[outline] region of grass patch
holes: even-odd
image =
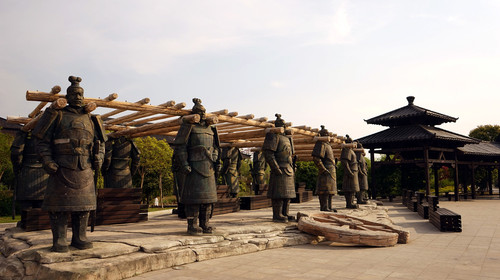
[[[10,223],[17,222],[21,220],[21,215],[16,215],[15,219],[13,221],[12,216],[4,216],[0,217],[0,223]]]

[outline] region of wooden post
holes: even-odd
[[[429,148],[425,146],[424,151],[425,171],[426,181],[426,196],[429,196],[430,194],[430,179],[429,164],[430,166],[429,159]]]
[[[471,187],[471,193],[472,199],[474,199],[476,198],[476,194],[475,177],[475,171],[476,167],[473,163],[471,166],[471,176],[472,180]]]
[[[458,174],[458,162],[457,153],[456,151],[454,152],[455,158],[455,172],[454,185],[455,197],[455,201],[459,201],[459,195]]]
[[[435,192],[435,196],[439,197],[439,181],[438,168],[435,164],[433,167],[434,173],[435,185],[434,183]]]
[[[371,171],[370,173],[371,179],[371,189],[372,189],[371,193],[372,199],[376,199],[376,189],[375,170],[375,166],[376,166],[375,162],[374,153],[374,149],[372,148],[368,151],[370,151]]]
[[[492,170],[490,166],[488,166],[488,171],[487,175],[488,175],[489,193],[491,195],[493,195],[493,189]]]

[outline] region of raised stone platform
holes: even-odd
[[[179,219],[169,211],[150,212],[149,221],[140,223],[97,226],[93,233],[88,233],[89,238],[94,242],[94,248],[86,250],[71,249],[69,253],[58,253],[50,252],[52,237],[50,230],[27,232],[14,227],[1,232],[0,249],[2,255],[0,259],[0,275],[5,279],[123,279],[151,271],[209,259],[255,252],[263,250],[309,243],[318,241],[317,237],[301,232],[297,229],[297,224],[293,222],[283,224],[271,222],[272,214],[270,208],[251,211],[244,211],[216,216],[211,221],[217,229],[214,235],[190,236],[186,234],[186,221]],[[386,209],[373,203],[354,210],[345,210],[345,202],[337,198],[333,204],[341,212],[377,221],[390,223]],[[319,204],[316,198],[309,202],[291,205],[291,213],[302,211],[318,211]],[[71,233],[67,232],[70,240]]]

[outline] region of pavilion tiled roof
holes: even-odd
[[[425,142],[434,144],[445,143],[452,146],[459,147],[469,144],[476,144],[480,142],[479,140],[465,136],[428,125],[405,125],[386,129],[386,130],[357,139],[365,148],[400,145],[405,145]]]
[[[483,141],[477,144],[468,144],[462,147],[458,148],[458,149],[461,153],[465,155],[480,156],[496,157],[500,157],[500,143],[498,142],[491,142]]]
[[[417,106],[413,104],[414,97],[412,96],[407,97],[408,105],[400,108],[378,116],[365,120],[369,124],[375,124],[392,127],[403,125],[417,124],[432,125],[439,125],[443,123],[450,122],[454,122],[459,118],[456,118],[446,115],[430,110]]]

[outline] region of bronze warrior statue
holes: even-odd
[[[293,156],[294,152],[293,145],[293,139],[285,135],[285,133],[277,133],[269,132],[266,135],[262,149],[267,163],[269,164],[271,171],[270,176],[268,196],[272,200],[273,216],[273,222],[287,222],[291,220],[295,217],[289,215],[289,208],[290,200],[296,196],[295,190]],[[275,127],[282,127],[286,129],[285,121],[282,119],[280,114],[276,114]]]
[[[229,188],[230,196],[234,198],[238,196],[239,190],[239,171],[241,164],[242,157],[240,152],[238,148],[233,147],[229,147],[222,150],[222,160],[223,164],[222,168],[221,173],[224,177],[224,179]]]
[[[109,137],[105,145],[105,152],[104,161],[102,167],[102,171],[104,179],[104,188],[133,188],[132,181],[132,176],[138,169],[140,158],[140,152],[134,142],[130,139],[124,136],[121,136],[116,138]]]
[[[180,172],[186,174],[182,188],[181,201],[185,206],[185,212],[187,219],[189,234],[213,233],[214,228],[209,225],[209,220],[213,210],[213,204],[217,201],[216,182],[215,172],[218,168],[220,147],[216,127],[211,125],[217,120],[208,118],[205,116],[205,109],[198,98],[192,99],[195,104],[192,109],[192,114],[198,114],[200,117],[200,121],[192,124],[184,122],[181,126],[174,141],[176,155],[180,165]]]
[[[318,175],[316,187],[316,193],[319,197],[320,205],[320,211],[332,211],[336,212],[336,210],[332,208],[332,196],[337,194],[336,167],[333,151],[328,141],[327,142],[321,139],[316,142],[312,152],[313,159],[318,169]],[[326,136],[330,135],[322,124],[319,134],[322,136]]]
[[[79,84],[81,77],[69,76],[70,85],[67,89],[66,99],[69,105],[59,110],[47,108],[32,132],[39,140],[37,148],[38,155],[41,157],[44,169],[50,174],[42,208],[49,212],[53,241],[52,251],[59,252],[65,252],[69,250],[66,239],[67,217],[71,213],[72,229],[72,234],[71,246],[81,249],[93,248],[92,243],[86,238],[86,232],[90,210],[96,209],[96,197],[93,176],[93,169],[98,170],[103,160],[106,137],[100,118],[89,113],[93,109],[90,105],[84,106],[84,91]]]
[[[186,218],[185,211],[185,205],[181,201],[183,186],[186,175],[182,170],[183,166],[181,162],[178,159],[175,146],[172,143],[173,151],[172,160],[172,164],[171,168],[173,175],[173,192],[176,198],[177,204],[177,209],[173,209],[173,214],[177,214],[179,218],[184,219]]]
[[[368,194],[367,195],[368,187],[368,170],[366,161],[365,157],[365,153],[363,147],[361,143],[357,143],[357,148],[355,152],[357,157],[359,171],[358,172],[358,177],[359,185],[360,189],[356,196],[357,196],[357,203],[360,204],[367,204]]]
[[[347,134],[345,143],[341,151],[341,163],[344,169],[344,172],[342,188],[346,201],[346,208],[350,208],[353,209],[358,208],[358,205],[354,203],[354,195],[359,192],[358,169],[358,163],[356,155],[353,150],[353,146],[352,139]]]
[[[31,131],[27,132],[21,130],[17,132],[11,147],[11,159],[13,166],[14,173],[16,177],[16,200],[19,204],[21,211],[33,208],[41,208],[49,176],[45,171],[39,158],[36,152],[36,143],[35,139],[32,135]],[[25,225],[25,221],[23,219],[18,225],[23,229]]]
[[[259,195],[262,190],[262,188],[265,184],[265,176],[266,162],[262,150],[261,150],[253,152],[253,156],[251,169],[251,173],[253,181],[254,182],[252,182],[255,195]]]

